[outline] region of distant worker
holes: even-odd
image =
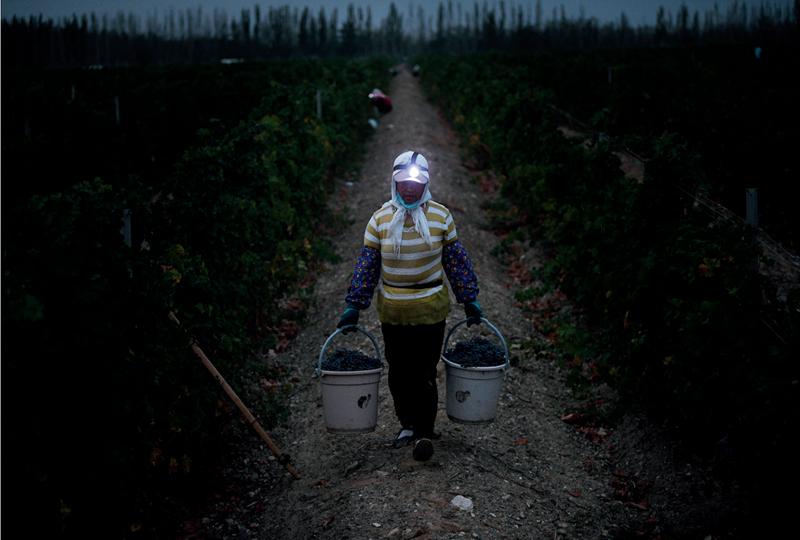
[[[391,99],[378,88],[374,88],[368,95],[368,97],[376,109],[379,114],[388,114],[393,108]]]
[[[471,259],[458,238],[452,214],[446,207],[432,200],[429,185],[430,178],[427,159],[419,152],[405,151],[395,158],[390,181],[391,199],[383,204],[371,217],[365,231],[364,244],[358,257],[345,300],[347,305],[338,323],[339,328],[358,324],[360,311],[369,308],[376,286],[378,290],[377,309],[385,346],[385,356],[389,365],[388,382],[400,428],[392,444],[396,449],[414,443],[412,455],[417,461],[427,461],[433,454],[433,440],[441,437],[433,431],[438,407],[436,374],[443,343],[446,319],[450,308],[450,296],[442,278],[446,275],[457,302],[464,304],[467,326],[481,323],[482,312],[477,297],[479,290]]]

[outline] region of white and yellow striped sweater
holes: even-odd
[[[381,283],[378,289],[377,308],[381,322],[392,324],[434,324],[445,319],[449,311],[450,300],[448,291],[444,284],[444,273],[442,263],[442,247],[457,241],[457,233],[451,212],[444,206],[429,199],[424,208],[430,232],[431,245],[429,246],[408,220],[405,224],[398,256],[389,237],[389,228],[395,209],[390,202],[385,203],[370,219],[365,231],[364,246],[381,251]]]

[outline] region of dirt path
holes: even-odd
[[[482,191],[462,163],[457,138],[423,94],[416,78],[403,68],[388,90],[396,108],[382,122],[369,142],[361,176],[349,186],[342,178],[337,203],[347,205],[352,223],[331,241],[343,261],[320,274],[307,323],[287,352],[276,358],[302,382],[292,399],[289,426],[272,432],[278,445],[289,454],[303,479],[293,482],[256,441],[241,450],[230,485],[231,492],[245,493],[237,498],[221,494],[217,509],[187,531],[186,537],[293,539],[324,538],[617,538],[629,535],[653,539],[678,527],[704,537],[705,531],[691,528],[712,505],[720,504],[704,485],[704,504],[698,504],[696,493],[705,476],[687,464],[676,462],[674,452],[655,430],[633,415],[625,418],[615,427],[592,431],[593,438],[561,418],[576,405],[563,376],[548,355],[543,354],[535,329],[514,304],[514,283],[490,252],[499,240],[483,226]],[[505,334],[516,366],[507,372],[495,422],[485,426],[461,425],[448,420],[445,410],[445,373],[440,362],[440,409],[436,427],[443,435],[430,462],[414,462],[410,448],[394,449],[385,446],[398,430],[385,373],[380,385],[378,429],[370,434],[333,435],[325,431],[319,381],[311,377],[322,342],[334,330],[368,217],[389,195],[388,173],[394,156],[407,149],[420,150],[430,161],[432,195],[452,210],[460,238],[473,258],[481,289],[479,297],[487,317]],[[376,313],[372,307],[361,316],[361,323],[382,342]],[[460,510],[450,503],[457,494],[472,500],[472,511]],[[463,309],[454,303],[448,326],[463,318]]]

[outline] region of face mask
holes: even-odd
[[[408,210],[413,210],[418,207],[420,206],[421,202],[419,200],[413,203],[406,203],[398,193],[396,196],[396,201],[403,207]]]
[[[395,183],[395,188],[397,195],[405,205],[414,203],[420,200],[425,192],[426,184],[413,181],[401,181]]]

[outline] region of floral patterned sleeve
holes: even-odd
[[[363,246],[359,255],[357,258],[350,285],[345,299],[346,303],[360,309],[367,309],[371,303],[372,297],[380,276],[381,256],[379,250],[368,246]]]
[[[450,283],[457,302],[462,303],[470,302],[476,300],[479,291],[476,277],[471,260],[466,250],[460,242],[457,240],[444,246],[442,255],[443,259],[443,267]]]

